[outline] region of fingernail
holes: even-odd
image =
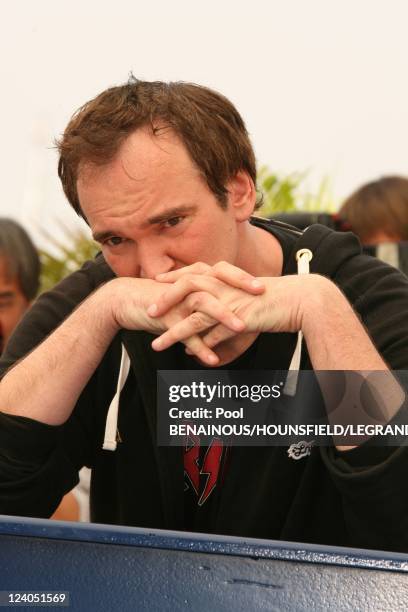
[[[251,286],[254,288],[261,288],[263,285],[260,281],[255,279],[251,282]]]
[[[208,354],[207,356],[207,360],[209,363],[214,365],[217,364],[219,360],[218,359],[214,354]]]
[[[194,353],[188,348],[186,348],[185,351],[186,354],[191,355]]]
[[[147,312],[147,314],[150,316],[154,316],[157,312],[158,308],[156,304],[152,304],[148,307]]]

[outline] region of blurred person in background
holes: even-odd
[[[377,180],[364,184],[348,197],[339,210],[338,217],[358,236],[366,251],[393,266],[400,269],[406,273],[408,272],[408,179],[401,176],[386,176]]]
[[[0,218],[0,354],[1,354],[12,332],[36,295],[39,287],[40,261],[36,249],[28,235],[22,227],[12,220],[7,218]]]
[[[0,354],[2,353],[11,334],[35,298],[39,290],[41,265],[39,256],[35,246],[26,231],[16,222],[8,218],[0,218]],[[78,520],[79,516],[78,501],[72,493],[67,493],[52,517],[61,520]]]

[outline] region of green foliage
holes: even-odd
[[[49,250],[40,250],[40,257],[42,265],[40,288],[41,292],[48,290],[70,273],[78,269],[86,260],[93,259],[96,254],[100,249],[98,245],[83,232],[74,232],[64,229],[65,241],[59,241],[48,235],[47,238],[50,244],[53,248]]]
[[[258,173],[258,184],[260,189],[263,194],[263,207],[258,211],[262,216],[269,217],[282,212],[295,212],[299,211],[316,212],[334,212],[336,208],[331,192],[330,180],[325,176],[321,181],[316,193],[310,193],[307,188],[306,184],[307,172],[294,172],[285,176],[279,176],[271,172],[267,166],[262,166]]]

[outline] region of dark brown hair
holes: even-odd
[[[227,197],[226,183],[241,170],[246,170],[256,186],[256,165],[254,152],[243,120],[231,102],[215,91],[192,83],[176,82],[169,83],[139,81],[132,76],[126,84],[106,90],[80,108],[72,117],[61,139],[56,143],[60,154],[58,172],[65,193],[70,203],[79,215],[83,216],[76,187],[80,166],[84,163],[103,165],[112,161],[121,145],[130,134],[139,128],[148,125],[154,135],[162,126],[170,127],[184,143],[193,161],[201,172],[210,190],[214,193],[222,207],[226,207]]]
[[[364,185],[355,191],[344,203],[339,211],[339,216],[350,224],[351,228],[360,238],[362,242],[369,243],[372,236],[379,231],[389,234],[391,239],[408,240],[408,179],[400,176],[388,176]]]
[[[21,291],[28,301],[33,300],[38,292],[39,286],[40,269],[41,267],[39,255],[31,239],[23,227],[11,219],[7,218],[0,218],[0,258],[4,258],[6,265],[6,273],[12,278],[16,278],[20,286]]]

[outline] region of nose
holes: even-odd
[[[174,267],[175,263],[173,259],[166,252],[162,250],[156,245],[139,244],[138,255],[140,270],[140,277],[143,278],[152,279],[158,274],[171,271]]]

